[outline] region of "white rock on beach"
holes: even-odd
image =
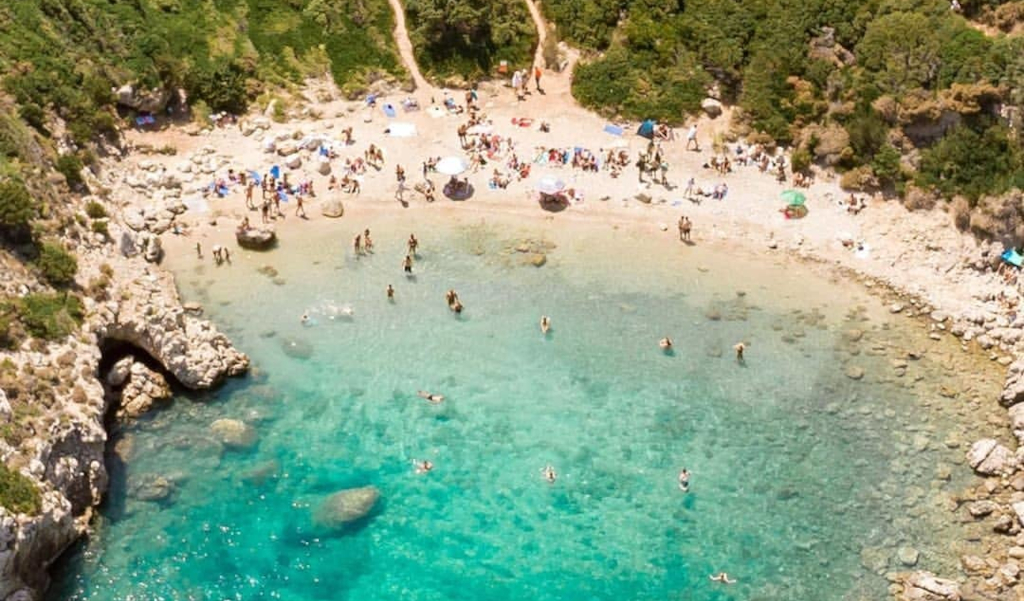
[[[956,581],[939,578],[928,572],[914,572],[903,579],[903,591],[897,596],[897,601],[961,601],[962,598],[959,585]]]
[[[327,217],[334,218],[342,217],[344,213],[344,208],[342,200],[338,198],[331,198],[321,203],[321,214]]]
[[[721,115],[723,111],[723,105],[719,100],[709,97],[702,100],[701,105],[702,110],[711,118],[715,118]]]
[[[973,444],[967,454],[968,463],[978,473],[984,475],[1005,475],[1012,471],[1016,464],[1016,459],[1012,451],[1003,446],[993,439],[982,439]]]

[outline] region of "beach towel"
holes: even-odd
[[[279,166],[278,165],[274,165],[270,170],[270,174],[276,181],[276,179],[280,179],[281,175],[281,170]]]
[[[396,111],[394,106],[390,103],[387,103],[382,106],[382,109],[385,115],[390,118],[394,118],[396,115]]]
[[[385,133],[390,136],[402,138],[413,137],[417,135],[417,131],[415,125],[411,123],[399,122],[393,122],[385,129]]]
[[[621,136],[624,132],[623,128],[612,124],[609,124],[604,127],[604,132],[617,136]]]
[[[289,198],[287,194],[284,190],[279,190],[278,193],[278,198],[283,202],[288,202]]]
[[[258,172],[251,170],[248,173],[252,181],[257,185],[262,185],[262,179]]]
[[[226,185],[222,185],[216,188],[217,193],[220,197],[224,197],[228,195],[229,191],[227,186]]]
[[[329,152],[328,148],[322,145],[321,145],[319,149],[319,154],[320,156],[329,157]]]

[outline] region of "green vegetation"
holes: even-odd
[[[35,337],[47,340],[59,340],[71,334],[81,325],[83,318],[83,308],[80,300],[76,295],[66,293],[52,294],[37,293],[28,295],[16,301],[15,306],[18,319],[28,333]]]
[[[96,201],[89,201],[86,205],[86,213],[90,219],[99,219],[106,218],[108,214],[103,204]]]
[[[0,462],[0,505],[10,511],[16,513],[23,513],[31,515],[37,514],[41,511],[42,503],[41,495],[35,484],[29,479],[18,472],[9,468],[4,464]]]
[[[405,5],[411,39],[417,62],[425,72],[439,77],[458,76],[467,80],[494,75],[499,62],[505,59],[512,68],[530,67],[538,37],[526,5],[522,0],[406,0]]]
[[[1000,103],[1017,107],[1018,115],[1024,112],[1024,36],[990,37],[971,27],[964,17],[982,16],[1003,26],[1020,12],[1019,2],[992,0],[962,0],[966,15],[954,14],[945,0],[867,0],[863,2],[838,2],[834,0],[708,0],[684,3],[673,0],[546,0],[542,6],[563,37],[591,52],[576,68],[572,91],[580,102],[601,111],[634,119],[653,118],[676,123],[699,110],[700,102],[714,87],[723,100],[739,105],[737,133],[761,132],[780,143],[796,146],[802,166],[814,155],[814,128],[847,132],[849,143],[827,159],[829,164],[858,173],[850,179],[902,190],[908,179],[947,195],[964,194],[973,199],[985,194],[998,194],[1021,184],[1022,159],[1019,116],[1014,130],[993,116]],[[920,171],[915,176],[900,165],[900,152],[890,142],[890,135],[904,133],[922,153]],[[942,137],[944,126],[933,132],[923,126],[954,113],[960,117],[960,125]],[[969,165],[952,164],[965,159]]]
[[[0,232],[17,237],[27,231],[30,223],[35,214],[35,207],[29,192],[21,181],[16,179],[0,180]]]
[[[74,277],[78,270],[77,260],[58,242],[44,242],[38,250],[38,255],[35,262],[45,280],[52,285],[59,288],[66,287],[74,283]]]

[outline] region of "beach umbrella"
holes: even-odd
[[[563,181],[551,176],[545,176],[538,181],[536,185],[536,190],[544,194],[551,195],[559,194],[558,193],[565,189],[565,184]]]
[[[446,175],[455,176],[464,172],[467,168],[465,160],[460,157],[450,156],[440,160],[435,167],[437,172]]]
[[[781,197],[787,204],[789,206],[793,207],[802,206],[805,204],[806,200],[804,193],[790,189],[782,192]]]

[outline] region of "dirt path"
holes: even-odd
[[[538,42],[534,59],[534,65],[542,65],[546,69],[543,57],[543,49],[546,38],[547,30],[546,24],[536,4],[535,0],[525,0],[538,34]]]
[[[404,8],[399,0],[389,0],[391,6],[395,15],[395,25],[394,36],[400,55],[414,82],[417,92],[431,93],[434,89],[422,75],[415,60],[412,45],[408,33],[405,20]]]

